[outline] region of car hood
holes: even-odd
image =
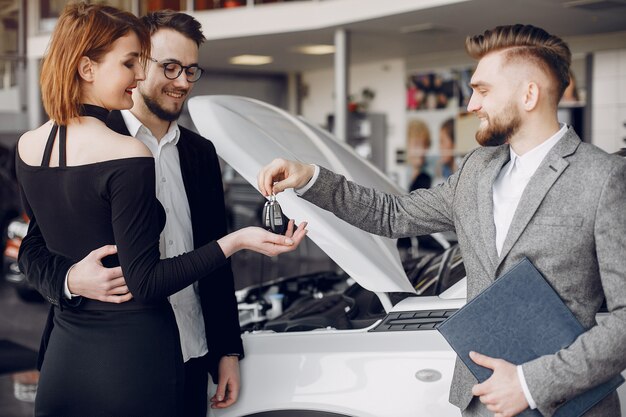
[[[292,159],[320,165],[343,175],[348,179],[388,193],[398,194],[403,192],[385,177],[383,173],[355,153],[351,148],[337,140],[327,132],[272,105],[253,99],[235,96],[196,96],[189,100],[188,105],[191,117],[200,134],[213,142],[219,155],[258,191],[257,175],[261,168],[276,158]],[[394,240],[368,233],[348,224],[334,215],[299,197],[290,189],[276,195],[284,213],[297,222],[308,221],[308,235],[322,250],[363,287],[373,292],[415,292],[404,271]]]

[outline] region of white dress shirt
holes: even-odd
[[[314,185],[319,175],[320,171],[320,169],[318,165],[312,164],[314,167],[314,173],[309,182],[302,187],[300,188],[295,189],[296,194],[301,195],[303,194]]]
[[[517,155],[510,147],[510,160],[501,170],[493,185],[494,220],[496,231],[496,247],[498,255],[500,255],[513,218],[525,188],[535,172],[548,153],[567,131],[567,125],[562,125],[559,131],[542,143],[521,156]],[[531,409],[536,409],[536,404],[531,395],[524,377],[522,366],[517,366],[518,377],[527,401]]]
[[[181,172],[179,154],[176,146],[180,136],[180,129],[175,121],[171,122],[168,132],[159,142],[149,130],[128,109],[121,112],[130,134],[142,142],[149,148],[155,159],[156,181],[156,195],[166,211],[166,223],[160,237],[160,253],[162,259],[176,256],[194,250],[190,210]],[[173,308],[180,335],[183,357],[184,361],[203,356],[208,353],[207,342],[197,282],[170,296],[169,300]]]

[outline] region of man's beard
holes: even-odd
[[[169,122],[178,120],[179,117],[183,109],[183,106],[177,111],[172,112],[165,109],[157,102],[157,100],[153,99],[142,92],[139,92],[142,96],[144,102],[148,110],[158,117],[159,119],[164,120]]]
[[[512,103],[510,103],[501,114],[487,120],[488,124],[486,128],[477,131],[476,136],[477,142],[482,146],[498,146],[505,143],[519,130],[521,123],[521,119],[516,109]]]

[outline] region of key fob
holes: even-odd
[[[270,208],[269,210],[270,204],[270,200],[269,200],[267,201],[266,201],[263,208],[262,217],[262,225],[265,229],[270,230],[271,230],[270,216]]]
[[[262,219],[262,223],[264,228],[275,233],[280,234],[284,234],[286,230],[287,226],[287,219],[283,216],[281,207],[277,201],[275,195],[271,195],[269,199],[265,204],[263,208]]]
[[[279,234],[284,234],[286,230],[287,225],[280,206],[276,200],[270,205],[270,228],[274,233]]]

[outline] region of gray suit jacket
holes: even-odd
[[[587,331],[568,348],[523,364],[523,371],[532,396],[544,416],[551,416],[560,404],[591,387],[609,379],[626,367],[626,161],[581,141],[571,128],[549,153],[527,185],[514,216],[500,256],[496,252],[492,191],[493,182],[510,155],[508,145],[479,148],[469,154],[458,171],[441,186],[431,189],[420,189],[403,196],[390,195],[360,186],[322,168],[318,180],[302,197],[332,212],[349,223],[369,232],[394,238],[451,230],[456,231],[467,272],[468,300],[472,299],[524,256],[528,257],[552,285]],[[450,402],[465,410],[472,399],[471,388],[476,382],[469,370],[457,359],[450,395]],[[589,415],[620,416],[616,394],[597,405]],[[610,314],[599,326],[595,317],[605,295]]]

